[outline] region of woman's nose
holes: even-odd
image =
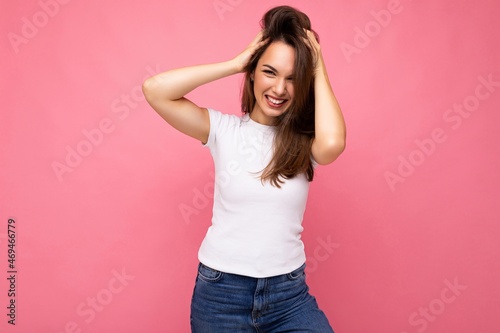
[[[286,91],[286,80],[284,79],[277,79],[274,86],[274,92],[278,95],[284,95]]]

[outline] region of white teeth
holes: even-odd
[[[277,100],[269,96],[267,96],[270,101],[274,104],[281,104],[286,101],[284,100]]]

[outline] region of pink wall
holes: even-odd
[[[2,61],[0,139],[0,306],[2,310],[0,331],[30,333],[189,332],[189,302],[194,284],[198,248],[210,220],[211,157],[197,142],[174,131],[147,105],[139,89],[145,76],[174,67],[229,59],[247,45],[258,30],[258,20],[267,9],[283,2],[231,0],[93,2],[74,0],[30,0],[4,3],[0,15]],[[499,243],[500,136],[499,3],[495,1],[410,0],[372,1],[292,1],[287,2],[308,13],[321,39],[333,87],[341,103],[348,127],[348,148],[335,164],[317,169],[304,222],[310,285],[337,333],[500,332]],[[199,104],[238,114],[240,77],[231,77],[197,90],[190,96]],[[15,220],[15,297],[8,297],[8,218]],[[15,300],[16,326],[7,324],[10,300]]]

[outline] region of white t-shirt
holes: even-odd
[[[241,117],[222,113],[209,108],[210,122],[210,133],[205,146],[209,148],[214,161],[215,171],[214,201],[212,223],[208,230],[199,250],[198,255],[200,262],[214,269],[230,273],[260,278],[289,273],[302,265],[306,261],[303,242],[301,240],[302,224],[309,188],[309,184],[304,173],[286,181],[279,189],[267,181],[263,183],[260,178],[261,172],[268,164],[272,155],[274,128],[255,122],[246,114]]]

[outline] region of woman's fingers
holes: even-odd
[[[259,44],[257,43],[262,42],[263,32],[261,29],[252,42],[252,44]]]
[[[254,51],[261,47],[261,46],[265,44],[266,40],[263,40],[263,31],[261,30],[250,44],[250,48],[252,52],[253,55]]]
[[[234,58],[237,61],[238,65],[238,69],[241,73],[245,68],[253,55],[257,49],[263,45],[266,41],[262,40],[263,34],[261,30],[254,38],[251,42],[238,56]]]
[[[306,32],[308,38],[307,39],[307,40],[310,44],[315,50],[319,50],[320,48],[320,46],[318,42],[314,33],[310,30],[304,29]]]
[[[307,39],[306,41],[311,47],[312,52],[313,54],[314,62],[314,66],[316,67],[318,63],[318,61],[321,55],[321,50],[320,45],[317,40],[315,34],[310,30],[304,29],[307,35]]]

